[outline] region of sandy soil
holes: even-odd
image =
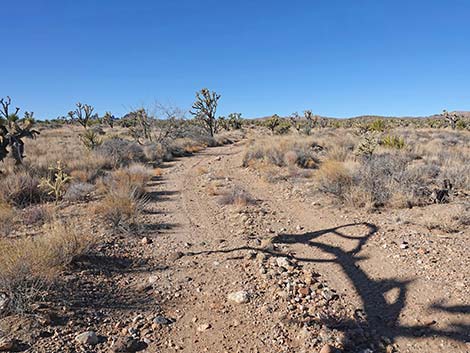
[[[470,352],[469,247],[469,231],[449,234],[430,230],[424,226],[427,217],[438,215],[441,205],[371,214],[361,210],[339,209],[312,193],[307,182],[284,181],[268,183],[256,171],[241,167],[243,141],[229,146],[211,148],[191,157],[184,158],[165,164],[163,175],[149,185],[150,202],[145,217],[145,233],[108,237],[98,250],[98,256],[78,261],[77,268],[64,276],[64,282],[76,285],[60,308],[55,306],[57,317],[68,318],[47,323],[3,322],[2,328],[26,342],[25,327],[46,333],[29,338],[31,352],[107,352],[111,351],[180,352],[320,352],[334,351],[325,345],[353,352]],[[252,195],[252,203],[238,205],[220,205],[221,195],[235,188]],[[75,335],[86,330],[94,330],[100,339],[98,344],[87,347],[76,342]],[[236,301],[228,297],[237,292]]]

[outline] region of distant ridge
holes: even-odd
[[[354,120],[371,121],[378,119],[393,119],[391,120],[400,119],[432,119],[438,118],[442,115],[439,113],[427,116],[392,116],[370,115],[363,115],[345,118],[330,117],[324,116],[320,116],[321,118],[328,119]],[[470,111],[452,111],[458,114],[465,118],[470,118]],[[251,118],[246,118],[253,120],[265,120],[270,118],[272,116],[263,116],[265,117]],[[289,116],[280,116],[280,118],[289,118]]]

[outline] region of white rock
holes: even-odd
[[[76,336],[75,339],[78,342],[84,345],[96,345],[98,342],[98,338],[95,332],[93,331],[87,331]]]
[[[234,292],[230,293],[227,297],[227,299],[238,304],[240,304],[247,303],[249,300],[249,296],[248,292],[244,291],[237,291],[239,292]]]
[[[278,266],[283,268],[288,269],[291,265],[290,261],[287,258],[283,257],[278,257],[276,260],[276,262]]]

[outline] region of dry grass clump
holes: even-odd
[[[145,154],[141,146],[134,142],[130,141],[117,137],[115,137],[104,141],[100,146],[96,148],[95,153],[105,158],[110,163],[113,168],[116,168],[120,166],[126,166],[132,163],[139,162],[145,162]]]
[[[18,207],[23,207],[32,204],[39,203],[48,198],[46,193],[43,192],[39,187],[40,182],[39,178],[31,174],[29,171],[23,170],[14,173],[0,176],[0,199],[4,202],[10,203]]]
[[[461,204],[450,213],[443,212],[440,216],[438,220],[435,219],[427,222],[425,225],[430,231],[435,229],[449,233],[455,233],[467,229],[470,225],[470,202],[466,202],[468,203]]]
[[[114,184],[114,186],[123,189],[127,187],[128,188],[134,191],[137,195],[141,196],[145,194],[145,188],[147,183],[151,180],[154,175],[154,171],[153,169],[142,164],[133,164],[125,168],[118,169],[112,172],[108,179],[108,184]]]
[[[79,232],[80,226],[74,223],[65,223],[56,221],[46,227],[44,235],[32,237],[13,239],[0,239],[0,288],[7,301],[5,312],[20,312],[27,311],[30,304],[36,300],[42,291],[52,284],[60,271],[72,262],[74,258],[87,252],[93,243],[90,236]]]
[[[411,160],[404,155],[396,154],[384,154],[380,155],[372,155],[346,167],[346,163],[328,160],[323,163],[317,172],[316,177],[318,190],[333,195],[341,201],[357,207],[410,207],[416,205],[423,205],[430,202],[430,197],[432,192],[433,180],[426,179],[422,164],[413,164]]]
[[[81,157],[74,160],[67,161],[64,165],[66,170],[75,181],[79,181],[85,183],[92,183],[96,181],[96,179],[104,174],[105,170],[108,170],[112,168],[112,163],[104,155],[95,153],[91,151],[85,151]]]
[[[218,199],[219,204],[224,205],[235,205],[240,207],[249,205],[254,203],[255,201],[251,195],[246,191],[238,187],[236,187],[226,192]]]
[[[273,165],[281,167],[290,166],[294,165],[303,168],[316,168],[318,161],[315,148],[318,146],[309,139],[303,139],[288,137],[280,137],[274,139],[272,138],[252,141],[245,153],[243,160],[243,166],[245,167],[254,165],[259,162]]]
[[[318,183],[318,187],[320,191],[336,196],[342,200],[346,199],[347,195],[351,190],[353,183],[353,179],[351,171],[346,168],[343,163],[333,160],[327,160],[320,166],[316,174],[316,178]]]
[[[37,205],[24,209],[22,213],[22,223],[28,226],[35,225],[42,225],[52,221],[54,217],[53,212],[53,208],[46,204],[42,205]]]
[[[96,211],[104,217],[105,221],[109,222],[114,228],[128,230],[133,226],[137,224],[139,217],[145,209],[147,201],[139,193],[135,188],[131,188],[129,185],[115,184],[109,188],[101,201],[96,208]]]
[[[105,220],[110,223],[113,227],[128,230],[133,226],[137,224],[138,218],[145,208],[147,201],[145,194],[145,187],[148,182],[154,175],[152,169],[140,164],[134,164],[128,167],[116,170],[107,179],[102,181],[101,189],[104,194],[103,198],[96,209],[98,213],[102,214]]]
[[[8,235],[11,231],[13,229],[16,217],[16,214],[13,208],[8,204],[0,201],[0,236],[4,236]]]

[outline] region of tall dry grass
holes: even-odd
[[[7,299],[8,303],[7,307],[2,309],[8,312],[18,312],[27,311],[31,303],[38,299],[42,292],[53,284],[61,270],[72,262],[74,258],[87,252],[93,244],[93,240],[89,234],[80,233],[81,226],[76,223],[67,223],[56,221],[45,226],[44,234],[39,236],[10,239],[0,237],[0,287]]]

